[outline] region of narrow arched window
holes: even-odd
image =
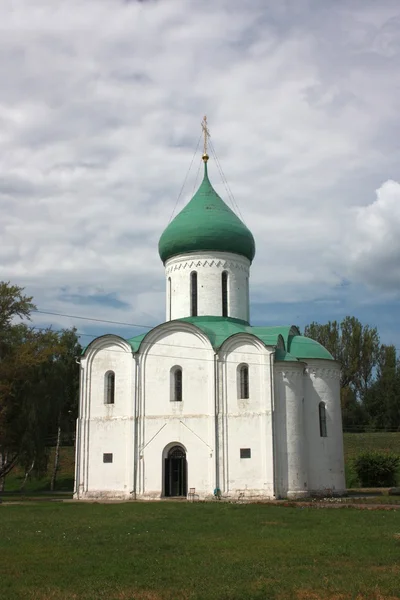
[[[197,276],[197,272],[193,271],[190,275],[190,285],[191,287],[190,291],[191,295],[191,316],[197,316],[198,312],[198,293]]]
[[[246,307],[247,321],[250,321],[250,315],[249,296],[249,279],[247,276],[246,281]]]
[[[323,437],[327,437],[327,431],[326,412],[326,408],[324,403],[320,401],[319,406],[319,416],[320,436]]]
[[[238,367],[238,393],[239,399],[249,399],[249,369],[247,364],[243,364]]]
[[[171,401],[180,402],[182,401],[182,371],[181,367],[173,367],[171,370]]]
[[[114,404],[115,400],[115,374],[113,371],[109,371],[105,376],[105,404]]]
[[[227,318],[228,314],[228,274],[225,270],[221,275],[222,293],[222,316]]]
[[[168,280],[168,319],[171,320],[172,316],[172,306],[171,287],[171,277],[169,277]]]

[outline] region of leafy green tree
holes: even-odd
[[[82,349],[79,343],[75,329],[67,329],[62,331],[59,337],[59,347],[53,363],[51,372],[48,383],[52,409],[51,435],[56,437],[55,458],[52,471],[51,483],[50,486],[52,491],[55,487],[56,477],[59,466],[59,452],[62,439],[68,438],[71,440],[75,431],[76,419],[78,415],[79,385],[79,369],[77,363],[77,357],[79,357]]]
[[[23,464],[32,460],[33,455],[44,453],[46,421],[49,415],[47,398],[43,393],[45,385],[44,374],[49,370],[54,352],[58,342],[57,334],[51,330],[37,331],[23,324],[7,326],[1,333],[1,345],[0,378],[1,383],[0,398],[0,454],[1,458],[0,479],[12,470],[18,461]]]
[[[396,355],[396,348],[392,345],[381,345],[379,354],[376,379],[368,391],[365,397],[365,407],[369,417],[369,425],[373,428],[387,430],[400,430],[400,365]]]
[[[25,318],[29,319],[31,311],[36,308],[32,301],[32,297],[30,297],[23,295],[23,288],[11,285],[10,282],[0,282],[0,334],[6,330],[11,326],[12,322],[15,317]]]
[[[31,311],[35,308],[31,297],[25,296],[22,288],[1,281],[0,289],[0,484],[17,463],[24,468],[27,474],[35,467],[38,471],[46,466],[49,436],[57,436],[60,443],[62,430],[71,434],[77,414],[79,370],[74,358],[81,353],[75,330],[65,330],[59,334],[50,329],[37,330],[23,323],[15,323],[15,319],[22,318],[29,319]]]
[[[351,388],[355,393],[358,399],[362,399],[365,392],[369,387],[373,378],[374,369],[377,364],[379,353],[379,337],[377,328],[372,328],[368,325],[362,325],[358,318],[346,316],[340,324],[336,321],[320,324],[314,322],[305,327],[305,335],[314,339],[326,347],[336,360],[340,361],[342,368],[341,384],[343,388]]]

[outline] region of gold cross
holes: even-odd
[[[207,153],[208,139],[210,135],[207,122],[207,118],[205,115],[201,124],[204,136],[203,153],[203,159],[206,163],[209,157]]]

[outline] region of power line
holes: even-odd
[[[71,315],[52,311],[35,309],[33,312],[50,315],[92,321],[103,323],[121,325],[134,328],[143,328],[151,330],[160,325],[164,324],[166,323],[161,323],[157,325],[151,325],[153,326],[131,323],[123,322],[101,319],[82,316],[75,315]],[[83,333],[78,334],[81,335],[88,336],[96,338],[102,336]],[[196,346],[179,346],[182,348],[192,349],[197,348]],[[299,344],[307,344],[309,343],[302,340],[297,340],[296,343]],[[172,344],[166,344],[158,343],[158,345],[176,346]],[[400,351],[400,348],[395,347],[395,350]],[[237,332],[240,333],[252,333],[250,332]],[[61,330],[56,330],[56,332],[61,332]],[[258,353],[254,353],[252,354],[258,355]],[[187,321],[180,321],[184,323]],[[179,318],[177,321],[180,322]],[[165,322],[168,323],[169,321]],[[192,324],[196,325],[195,323]]]
[[[223,171],[213,145],[210,140],[210,145],[212,153],[216,163],[223,182],[229,198],[231,202],[233,207],[237,212],[244,223],[245,222],[238,205],[235,199],[228,182],[226,177]]]
[[[72,315],[45,310],[34,309],[32,312],[49,315],[65,317],[83,320],[85,320],[103,323],[113,324],[126,326],[133,327],[139,327],[149,329],[154,329],[155,325],[150,326],[141,324],[137,324],[108,320],[90,317],[79,316],[77,315]]]
[[[203,134],[200,134],[195,151],[192,158],[190,165],[181,188],[176,201],[172,212],[168,223],[170,223],[174,214],[184,189],[188,176],[193,164],[195,156],[196,156],[199,146],[202,135]]]

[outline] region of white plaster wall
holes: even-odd
[[[113,496],[128,496],[133,486],[134,434],[134,410],[135,364],[129,345],[118,336],[105,336],[95,341],[81,360],[81,378],[79,416],[77,424],[75,496],[80,498],[102,496],[109,494]],[[113,405],[105,404],[105,374],[111,370],[115,372],[115,401]],[[113,453],[113,463],[103,463],[103,453]]]
[[[133,441],[132,436],[133,420],[127,419],[96,419],[90,421],[89,430],[89,440],[88,479],[87,491],[92,495],[99,496],[112,492],[117,492],[117,496],[128,496],[132,490],[133,476]],[[113,453],[113,463],[103,463],[103,453]]]
[[[166,286],[166,321],[191,316],[190,273],[196,270],[198,279],[198,316],[208,315],[217,316],[222,316],[222,291],[221,276],[223,271],[228,272],[228,316],[249,321],[249,298],[248,293],[250,261],[244,257],[230,253],[214,252],[197,252],[170,258],[165,264]]]
[[[91,375],[90,388],[90,418],[111,418],[133,416],[133,373],[134,361],[131,352],[116,344],[110,344],[109,346],[101,348],[98,352],[94,350],[91,359],[90,371]],[[114,404],[105,404],[105,374],[109,371],[114,371],[115,375],[115,400]]]
[[[215,439],[214,352],[207,338],[192,325],[181,323],[177,324],[165,323],[145,339],[144,352],[140,359],[140,391],[139,420],[137,492],[140,497],[159,498],[164,494],[163,484],[164,456],[166,448],[178,443],[186,449],[188,469],[188,488],[194,487],[201,498],[212,494],[215,487]],[[171,401],[171,388],[170,377],[171,369],[177,366],[182,367],[182,402]]]
[[[276,497],[299,497],[308,495],[307,459],[304,423],[304,363],[279,363],[275,363],[275,396],[274,417],[275,465]]]
[[[220,350],[218,427],[219,449],[219,487],[224,495],[235,496],[243,493],[249,496],[257,496],[272,497],[274,493],[274,485],[271,382],[272,382],[271,355],[272,349],[268,350],[252,336],[240,334],[229,339]],[[240,364],[249,364],[249,399],[239,399],[237,369]],[[240,458],[240,448],[251,448],[251,458]]]
[[[333,493],[340,494],[345,492],[345,485],[342,424],[340,400],[340,365],[332,361],[315,360],[308,361],[305,376],[305,394],[304,413],[309,477],[308,482],[310,491],[318,493]],[[319,401],[324,401],[326,406],[327,428],[327,437],[320,437],[319,416]]]

